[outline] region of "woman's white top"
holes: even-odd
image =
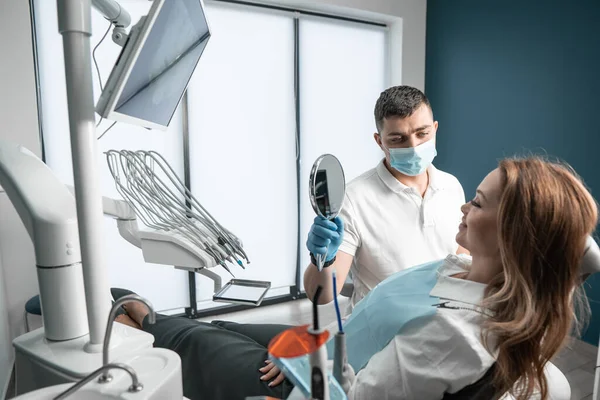
[[[436,314],[404,328],[383,350],[373,356],[365,367],[357,374],[355,382],[348,395],[348,399],[441,399],[446,392],[453,393],[479,380],[493,364],[495,360],[481,343],[481,327],[485,317],[480,306],[486,285],[479,283],[451,277],[458,273],[465,272],[470,262],[469,257],[449,255],[440,269],[438,281],[430,293],[451,307],[463,307],[459,309],[438,308]]]

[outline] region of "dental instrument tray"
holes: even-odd
[[[232,279],[220,290],[213,295],[213,301],[218,302],[235,303],[249,305],[259,306],[262,302],[267,292],[271,288],[271,283],[266,281],[259,281],[239,279]]]

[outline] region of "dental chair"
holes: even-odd
[[[495,363],[480,380],[468,386],[453,394],[447,393],[442,400],[487,400],[493,398],[494,390],[492,383],[494,371],[496,367]],[[571,394],[571,389],[568,381],[564,374],[552,363],[548,362],[546,366],[546,375],[549,386],[550,399],[555,400],[570,400]],[[594,239],[590,236],[587,241],[581,267],[582,271],[581,277],[583,282],[591,275],[600,271],[600,248]],[[354,286],[351,280],[351,274],[341,289],[340,294],[345,297],[351,298],[354,291]],[[500,400],[512,400],[515,398],[506,393]]]
[[[492,384],[494,373],[497,365],[495,363],[485,374],[481,379],[453,394],[447,393],[442,400],[486,400],[493,399],[495,394],[495,390]],[[549,395],[551,400],[570,400],[571,396],[571,390],[567,379],[557,367],[550,363],[546,364],[546,376],[549,387]],[[514,400],[514,397],[506,393],[500,400]]]
[[[466,387],[455,393],[447,393],[442,400],[487,400],[493,398],[494,393],[494,389],[492,384],[493,376],[496,365],[494,364],[478,381]],[[569,383],[564,374],[552,363],[548,362],[546,366],[546,375],[549,386],[550,399],[555,400],[570,400],[571,396],[571,391]],[[600,271],[600,249],[595,241],[590,237],[587,242],[582,265],[582,282],[592,274]],[[41,315],[41,309],[39,305],[39,296],[35,296],[26,305],[26,312],[36,315]],[[351,297],[354,289],[352,282],[348,280],[343,286],[340,294],[345,297]],[[500,400],[514,400],[513,396],[506,394]]]
[[[494,398],[495,391],[492,383],[493,377],[496,367],[495,363],[485,374],[482,378],[473,384],[468,386],[453,394],[446,393],[442,400],[481,400]],[[570,397],[570,390],[569,395]]]
[[[340,290],[340,295],[344,297],[351,298],[354,291],[354,284],[351,282],[353,281],[346,281],[342,287],[341,292]],[[349,273],[349,277],[350,279],[350,275]]]

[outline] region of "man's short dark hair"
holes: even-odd
[[[392,117],[406,118],[412,115],[420,106],[424,104],[431,110],[431,106],[428,99],[423,92],[413,87],[407,86],[394,86],[382,92],[376,103],[374,113],[377,130],[380,134],[383,128],[384,119]]]

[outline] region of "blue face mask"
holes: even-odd
[[[430,165],[437,154],[434,140],[430,140],[415,147],[405,148],[389,148],[390,158],[390,163],[393,168],[406,175],[411,176],[416,176],[425,172]]]

